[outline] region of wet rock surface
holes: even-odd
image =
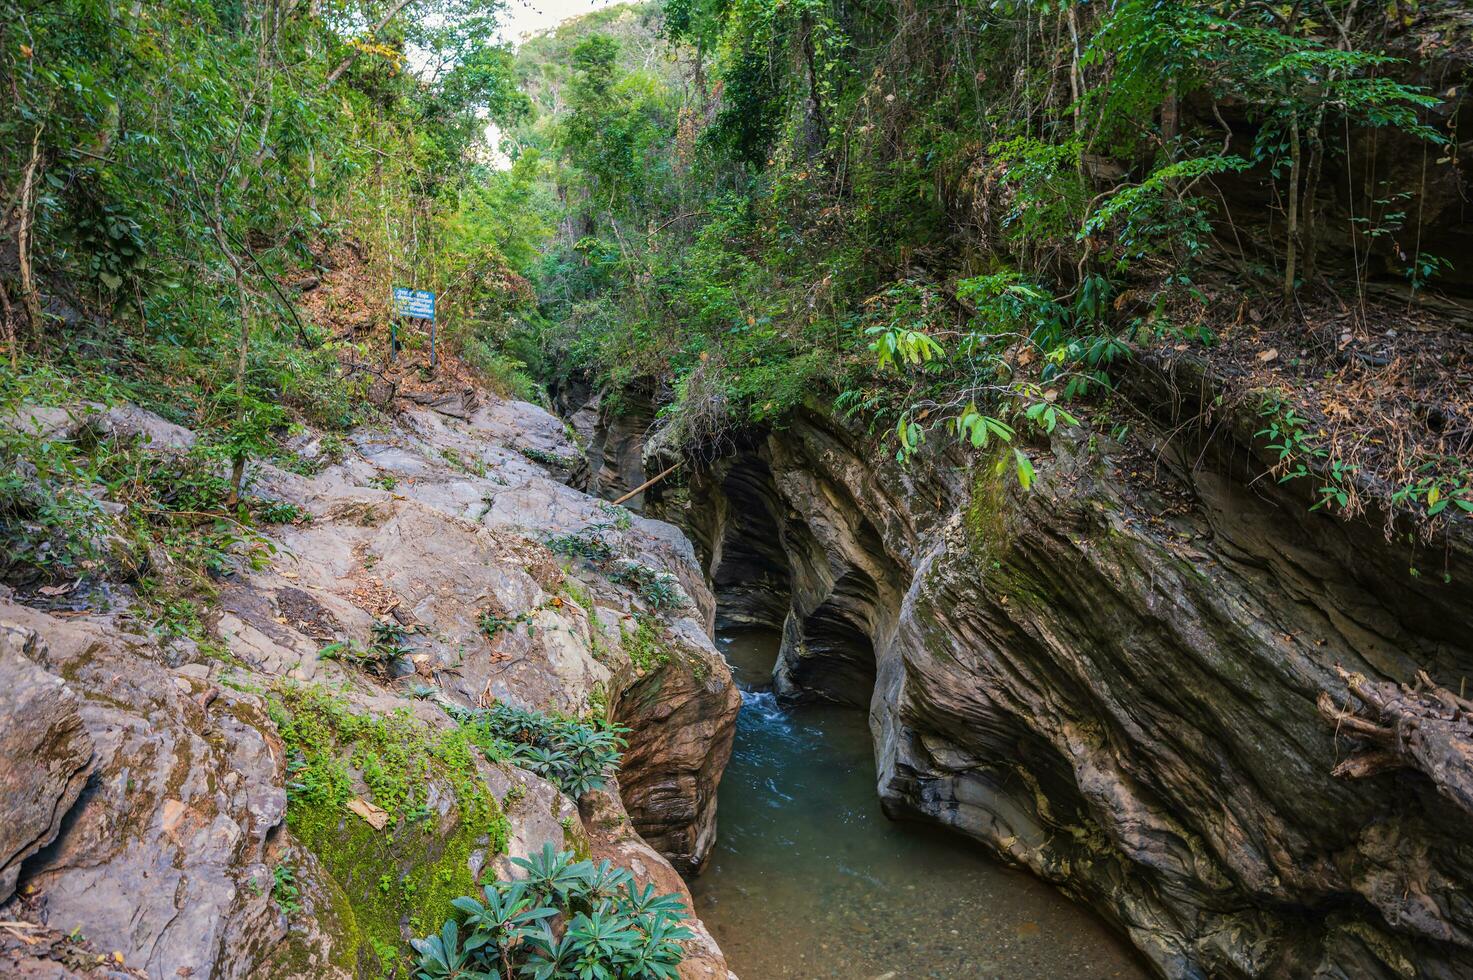
[[[647,509],[683,524],[696,542],[730,619],[784,630],[777,686],[788,697],[869,703],[883,803],[894,816],[931,819],[961,831],[1103,911],[1165,976],[1457,977],[1473,972],[1473,914],[1464,897],[1473,878],[1473,815],[1465,805],[1467,706],[1456,694],[1473,656],[1473,550],[1466,520],[1429,546],[1399,530],[1389,542],[1377,517],[1348,522],[1314,511],[1312,479],[1278,484],[1254,438],[1256,412],[1213,405],[1212,382],[1198,368],[1139,363],[1123,388],[1133,415],[1129,442],[1064,435],[1026,447],[1039,476],[1032,493],[1020,492],[1004,462],[933,454],[903,468],[876,451],[874,438],[818,409],[801,411],[783,431],[753,440]]]
[[[225,650],[207,658],[189,641],[161,642],[131,613],[125,588],[110,611],[84,608],[59,614],[0,600],[0,675],[48,718],[50,727],[0,727],[6,766],[0,885],[18,878],[18,893],[0,913],[63,932],[79,927],[124,968],[154,977],[355,976],[367,962],[365,910],[384,886],[418,872],[457,880],[487,867],[507,877],[510,858],[585,838],[576,803],[545,780],[515,767],[478,762],[478,783],[506,822],[503,841],[460,823],[454,787],[432,785],[424,825],[377,828],[372,806],[299,824],[286,820],[290,760],[267,708],[279,684],[329,691],[344,712],[399,721],[431,739],[456,727],[447,710],[493,702],[576,715],[602,709],[632,729],[616,810],[623,829],[608,856],[638,862],[638,874],[667,886],[679,881],[672,867],[699,868],[714,840],[716,783],[727,760],[739,697],[708,633],[715,606],[690,543],[672,526],[617,509],[572,488],[582,463],[561,422],[534,406],[477,398],[448,414],[438,406],[411,407],[386,428],[356,434],[340,458],[307,477],[261,465],[250,472],[254,493],[296,505],[311,518],[270,529],[276,554],[268,566],[222,580],[215,624]],[[604,566],[548,550],[550,539],[596,535],[619,556],[679,582],[680,605],[652,607]],[[52,427],[57,438],[84,438],[78,418],[112,420],[165,451],[187,447],[190,435],[136,409],[61,413],[25,423]],[[374,623],[396,622],[408,638],[382,675],[322,651],[369,647]],[[681,976],[727,976],[718,948],[702,933]],[[273,870],[293,868],[290,915],[273,896]],[[10,768],[10,754],[42,749],[47,764]],[[641,623],[647,637],[638,664],[626,646]],[[35,969],[67,970],[61,946]],[[436,927],[400,921],[401,939]],[[336,838],[356,854],[316,852]],[[304,440],[307,456],[324,451]]]

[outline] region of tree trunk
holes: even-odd
[[[231,489],[226,501],[226,506],[232,508],[236,507],[239,501],[243,480],[246,461],[245,454],[241,452],[233,457],[230,482]]]
[[[808,104],[804,126],[805,155],[810,159],[822,152],[827,139],[827,123],[824,116],[817,75],[816,54],[813,43],[813,26],[811,17],[806,13],[802,19],[801,28],[803,36],[801,48],[801,56],[808,83]]]
[[[37,127],[33,135],[31,156],[23,172],[17,240],[18,264],[21,281],[22,301],[25,306],[32,336],[40,337],[42,330],[42,314],[39,294],[34,281],[30,251],[34,209],[36,174],[40,160],[39,140],[44,128],[44,123]]]
[[[235,377],[236,405],[236,425],[243,425],[246,413],[246,372],[250,340],[250,312],[243,267],[232,254],[230,258],[234,275],[239,304],[239,341]],[[238,449],[232,461],[231,486],[225,505],[233,508],[238,503],[243,482],[246,459],[244,449]]]
[[[1296,112],[1291,118],[1290,135],[1291,168],[1288,195],[1287,218],[1286,256],[1283,290],[1284,300],[1292,302],[1295,294],[1297,247],[1299,232],[1298,221],[1301,169],[1301,157],[1300,134],[1298,117]]]
[[[1176,148],[1175,144],[1180,128],[1180,106],[1177,79],[1173,76],[1167,80],[1161,113],[1161,135],[1166,156],[1169,161],[1174,161],[1176,157]]]
[[[3,317],[6,336],[8,355],[12,371],[18,370],[18,341],[14,318],[14,313],[2,281],[0,283],[0,317]]]
[[[1069,2],[1067,6],[1067,19],[1071,40],[1071,51],[1069,73],[1074,134],[1078,138],[1082,133],[1082,101],[1084,90],[1080,64],[1081,58],[1079,30],[1075,4]],[[1080,172],[1083,173],[1083,147],[1081,145]]]
[[[1318,218],[1316,203],[1317,189],[1321,172],[1324,153],[1320,130],[1321,120],[1317,118],[1309,129],[1308,138],[1310,155],[1300,209],[1302,213],[1301,228],[1301,243],[1303,251],[1303,280],[1312,287],[1318,276],[1316,230]]]

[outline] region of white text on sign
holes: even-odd
[[[394,287],[392,291],[393,304],[396,315],[431,320],[435,319],[435,293],[428,291]]]

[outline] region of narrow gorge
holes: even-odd
[[[672,491],[647,490],[642,508],[688,530],[718,598],[718,627],[780,630],[772,687],[785,700],[834,702],[868,709],[880,802],[893,819],[933,821],[982,842],[1002,861],[1028,870],[1093,908],[1124,933],[1161,976],[1463,976],[1470,967],[1466,907],[1469,737],[1460,717],[1472,601],[1467,526],[1434,547],[1311,512],[1297,487],[1270,479],[1252,405],[1226,404],[1203,362],[1185,358],[1137,363],[1126,381],[1134,423],[1126,441],[1062,436],[1029,450],[1038,475],[1032,492],[1020,492],[991,460],[969,461],[943,451],[907,467],[873,454],[862,426],[812,404],[772,431],[756,432]],[[617,494],[668,464],[625,420],[573,405],[595,452],[590,472]]]
[[[1466,0],[194,0],[0,0],[0,799],[0,979],[54,980],[1466,980],[1473,977],[1473,150],[1473,6]]]

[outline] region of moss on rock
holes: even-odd
[[[1006,481],[1006,456],[995,452],[990,458],[979,461],[973,472],[970,496],[963,513],[968,549],[978,560],[999,562],[1005,557],[1012,541],[1008,518],[1009,498]]]
[[[271,715],[286,745],[289,761],[288,825],[297,843],[311,851],[331,880],[326,889],[342,899],[322,923],[334,941],[333,963],[359,976],[407,976],[404,960],[406,939],[433,931],[452,914],[452,899],[478,891],[477,870],[489,856],[506,851],[511,829],[508,819],[481,776],[481,749],[470,732],[459,726],[437,729],[400,708],[383,716],[354,711],[343,696],[317,685],[280,684],[269,693]],[[347,807],[358,795],[385,811],[389,822],[381,831]]]
[[[448,832],[435,821],[406,823],[378,832],[357,816],[319,803],[289,807],[288,824],[298,842],[313,852],[346,903],[336,910],[335,963],[360,976],[398,976],[397,964],[407,938],[432,932],[452,914],[452,899],[477,893],[480,883],[471,866],[476,852],[484,849],[487,834],[457,818]]]

